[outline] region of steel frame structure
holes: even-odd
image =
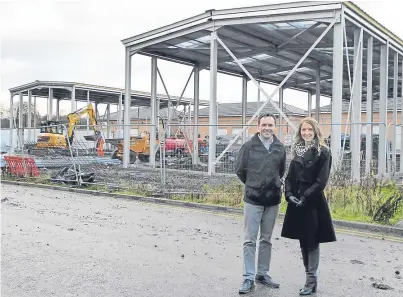
[[[53,114],[53,100],[56,100],[56,119],[59,120],[60,100],[71,100],[71,111],[76,111],[77,101],[90,103],[94,102],[98,115],[98,104],[106,104],[107,139],[110,137],[110,105],[115,103],[118,107],[118,115],[117,120],[118,132],[118,136],[122,138],[121,127],[123,127],[122,114],[123,110],[122,107],[125,102],[125,98],[131,97],[131,101],[127,100],[130,106],[150,106],[151,98],[154,94],[138,91],[131,91],[130,95],[124,94],[125,89],[116,88],[73,82],[51,81],[35,81],[30,83],[14,87],[10,89],[10,137],[9,142],[13,148],[13,136],[12,129],[19,128],[18,139],[18,146],[21,146],[23,128],[28,128],[28,140],[34,142],[36,135],[31,133],[32,124],[31,111],[32,97],[34,100],[34,108],[36,108],[37,102],[37,98],[47,98],[47,116],[48,120],[52,118]],[[13,113],[14,99],[18,95],[19,108],[23,108],[24,95],[28,97],[28,112],[27,127],[23,127],[23,120],[20,118],[18,127],[14,127],[14,115]],[[171,101],[178,102],[176,109],[179,104],[186,105],[193,105],[193,98],[187,98],[174,96],[155,94],[158,97],[161,107],[167,107]],[[208,102],[204,101],[198,103],[204,106],[208,106]],[[33,127],[37,127],[36,117],[34,117]],[[89,121],[87,118],[87,132],[89,129]]]
[[[351,118],[347,118],[347,125],[352,124],[352,156],[351,177],[356,180],[361,178],[360,159],[360,143],[362,120],[361,102],[367,101],[366,120],[367,142],[365,172],[369,174],[372,156],[372,120],[374,99],[379,101],[379,128],[378,175],[384,177],[387,173],[387,100],[393,98],[393,115],[392,160],[396,161],[397,144],[396,139],[398,106],[402,107],[402,71],[403,41],[372,18],[352,2],[314,2],[306,1],[261,6],[218,10],[210,10],[198,15],[169,25],[122,40],[126,50],[126,94],[130,89],[130,81],[131,57],[136,54],[152,57],[152,65],[156,65],[156,59],[162,59],[194,67],[195,81],[195,103],[200,89],[198,75],[199,71],[206,69],[210,71],[210,108],[209,155],[208,174],[215,173],[215,165],[229,147],[217,157],[215,150],[217,115],[217,73],[222,73],[242,78],[242,105],[244,109],[241,122],[246,125],[237,137],[243,136],[246,128],[264,107],[268,102],[275,107],[282,119],[293,125],[279,107],[271,99],[279,90],[282,106],[284,88],[290,88],[306,92],[308,96],[308,113],[312,112],[312,93],[316,96],[316,104],[320,104],[320,96],[330,96],[332,109],[331,148],[333,156],[337,162],[333,162],[336,169],[342,159],[341,134],[343,128],[342,115],[342,101],[350,101]],[[251,120],[246,123],[245,109],[247,105],[246,86],[246,79],[251,80],[259,90],[266,98]],[[269,96],[259,84],[266,83],[277,85],[275,92]],[[126,150],[124,166],[128,165],[128,148]],[[199,107],[195,104],[194,119],[197,124],[196,115]],[[152,79],[151,90],[155,90],[156,79]],[[403,173],[403,158],[400,158],[400,168]],[[403,152],[403,140],[399,146]],[[319,118],[319,108],[315,116]],[[125,130],[125,140],[129,136]],[[151,139],[151,143],[155,145],[155,139]],[[353,48],[353,54],[348,53]]]

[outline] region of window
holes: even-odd
[[[50,126],[41,126],[40,131],[40,133],[47,133],[58,134],[63,135],[64,134],[64,130],[63,126],[57,125],[59,126],[54,126],[48,125]]]

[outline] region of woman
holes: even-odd
[[[304,286],[300,291],[299,295],[310,295],[316,292],[317,288],[317,271],[319,263],[319,244],[322,243],[336,241],[336,238],[330,212],[324,195],[324,191],[329,177],[332,160],[330,149],[325,144],[318,124],[316,120],[308,117],[303,119],[298,126],[293,152],[293,156],[285,182],[285,196],[288,203],[281,236],[287,238],[299,240],[306,273],[306,282]]]

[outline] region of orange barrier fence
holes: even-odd
[[[24,156],[10,155],[6,155],[5,154],[4,159],[6,161],[9,173],[13,175],[22,176],[39,176],[40,172],[36,164],[34,159],[31,157]]]

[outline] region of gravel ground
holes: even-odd
[[[242,274],[242,242],[243,226],[241,217],[133,201],[8,185],[2,185],[2,269],[1,274],[2,296],[12,297],[81,296],[237,296]],[[322,257],[319,272],[319,291],[317,296],[383,296],[403,296],[403,260],[403,240],[377,239],[373,235],[358,236],[347,230],[338,232],[338,242],[321,246]],[[271,271],[273,278],[282,284],[280,290],[270,290],[259,285],[249,296],[298,296],[297,292],[304,280],[303,269],[297,242],[280,238],[281,226],[276,224],[273,237],[273,255]],[[373,287],[373,283],[390,286],[387,290]]]
[[[81,169],[84,173],[89,172],[95,172],[95,182],[102,185],[119,186],[122,188],[134,188],[140,185],[146,185],[153,192],[182,192],[198,192],[207,184],[211,187],[223,185],[241,184],[235,174],[222,174],[210,176],[202,172],[196,172],[183,169],[182,170],[169,168],[165,171],[165,185],[161,177],[161,168],[152,169],[147,165],[141,164],[132,164],[127,170],[123,169],[119,166],[107,165],[100,164],[95,166],[82,166]],[[53,175],[57,170],[49,170],[48,174]]]

